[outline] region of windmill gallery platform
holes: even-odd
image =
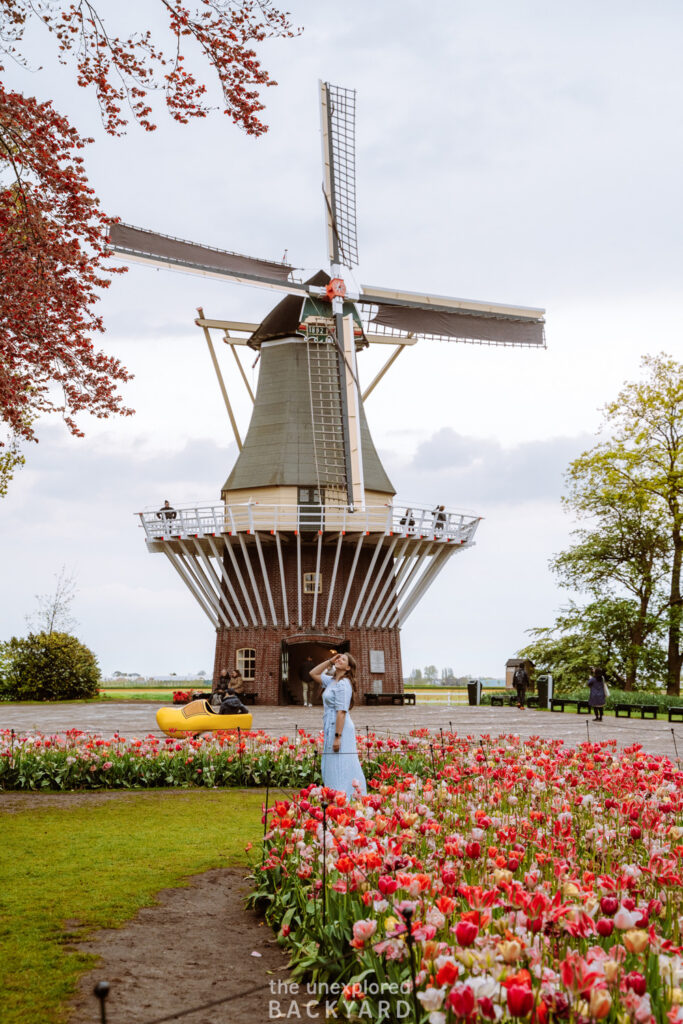
[[[237,666],[258,695],[258,704],[292,703],[300,698],[299,666],[308,656],[317,662],[327,657],[331,648],[351,650],[361,668],[362,691],[399,692],[402,680],[398,631],[454,553],[472,545],[479,518],[462,513],[386,504],[353,510],[341,505],[275,505],[252,503],[174,508],[171,513],[146,512],[139,514],[149,552],[165,554],[217,632],[216,676],[226,667]]]

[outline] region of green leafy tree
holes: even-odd
[[[567,475],[569,490],[562,502],[584,524],[573,532],[574,543],[549,563],[562,585],[568,589],[587,592],[598,603],[604,598],[617,599],[627,595],[634,602],[627,616],[620,615],[615,627],[619,632],[627,622],[630,632],[624,665],[624,685],[627,690],[635,689],[646,644],[653,633],[661,637],[661,621],[668,615],[669,601],[665,586],[670,564],[671,546],[665,516],[650,494],[614,486],[609,446],[586,452],[571,463]],[[621,608],[619,603],[605,606]]]
[[[435,682],[438,677],[438,668],[434,665],[427,665],[424,669],[424,675],[425,681],[431,683]]]
[[[681,670],[683,664],[681,575],[683,567],[683,365],[664,353],[645,356],[641,363],[645,373],[643,380],[625,384],[616,400],[605,407],[605,425],[610,431],[610,438],[588,453],[600,468],[600,475],[612,492],[621,493],[626,504],[641,501],[644,507],[650,507],[666,529],[670,549],[667,586],[667,694],[679,695]]]
[[[557,692],[567,692],[586,685],[590,668],[596,666],[602,667],[613,684],[626,689],[626,674],[630,667],[634,623],[638,620],[640,612],[637,602],[631,599],[617,598],[603,598],[582,607],[573,602],[559,614],[552,626],[529,630],[533,641],[518,652],[519,656],[528,658],[534,662],[537,673],[551,672]],[[652,688],[662,679],[666,666],[666,656],[662,644],[666,624],[660,620],[646,622],[646,637],[640,652],[639,688]]]
[[[94,653],[76,638],[68,634],[59,632],[29,634],[26,638],[13,638],[0,646],[0,694],[4,700],[26,700],[47,701],[85,699],[97,696],[101,673]]]

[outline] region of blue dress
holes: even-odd
[[[367,791],[365,777],[357,754],[356,735],[354,724],[348,712],[352,696],[352,686],[346,677],[336,682],[334,675],[323,673],[321,677],[322,685],[324,745],[322,759],[322,773],[323,785],[334,790],[345,792],[350,799],[354,797],[353,783],[357,781],[360,785],[360,791],[364,796]],[[339,754],[333,751],[335,736],[337,712],[341,710],[347,711],[341,738]]]

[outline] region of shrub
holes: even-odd
[[[42,632],[22,638],[13,638],[0,646],[0,694],[4,700],[33,700],[42,701],[92,698],[98,696],[98,685],[101,677],[100,670],[93,652],[75,637],[62,632]]]

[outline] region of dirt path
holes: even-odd
[[[244,898],[250,889],[243,869],[217,869],[192,878],[188,888],[162,890],[157,906],[144,908],[124,928],[100,931],[92,940],[79,944],[79,949],[102,957],[98,967],[82,977],[77,999],[73,1002],[68,1024],[92,1024],[99,1019],[99,1004],[93,995],[94,985],[104,979],[112,986],[106,1004],[107,1024],[147,1024],[176,1020],[183,1024],[265,1024],[289,1012],[291,995],[278,995],[278,986],[284,993],[287,985],[287,958],[277,943],[274,934],[258,915],[244,908]],[[306,996],[301,998],[298,1020],[307,1020]]]

